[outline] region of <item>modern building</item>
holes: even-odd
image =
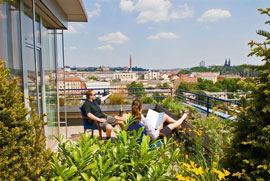
[[[201,61],[200,63],[200,67],[205,67],[205,61]]]
[[[58,70],[59,66],[64,67],[64,59],[60,55],[64,55],[63,36],[63,30],[68,29],[68,22],[87,22],[87,15],[81,0],[13,0],[12,2],[3,4],[0,9],[0,57],[7,62],[6,65],[10,69],[13,76],[18,78],[18,83],[24,94],[24,98],[25,106],[30,109],[29,102],[29,98],[32,98],[36,110],[39,115],[43,114],[47,114],[46,118],[48,122],[45,128],[45,134],[47,137],[47,147],[53,147],[56,143],[54,136],[59,136],[60,126],[58,76]]]

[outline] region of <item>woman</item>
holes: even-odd
[[[182,122],[187,118],[188,114],[186,111],[184,114],[179,120],[175,120],[166,114],[165,114],[163,118],[163,122],[158,129],[156,129],[150,124],[150,120],[147,119],[143,116],[142,111],[142,104],[140,100],[137,99],[132,102],[132,116],[136,117],[135,118],[135,121],[138,123],[142,122],[144,125],[148,136],[149,135],[151,139],[152,140],[153,140],[157,138],[161,138],[165,137],[169,138],[172,134],[172,130],[176,128],[181,126]],[[168,124],[167,126],[163,127],[163,125],[166,121]]]

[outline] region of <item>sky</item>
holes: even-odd
[[[259,42],[263,42],[264,38],[256,34],[257,29],[269,30],[269,26],[265,25],[265,21],[270,19],[265,15],[260,15],[258,8],[266,8],[270,7],[270,0],[90,0],[83,0],[84,5],[88,16],[88,22],[69,23],[68,30],[64,31],[65,49],[65,59],[66,65],[81,67],[92,67],[103,66],[108,67],[129,66],[129,56],[132,56],[133,66],[141,67],[151,69],[162,69],[187,68],[198,66],[201,61],[205,61],[206,66],[215,65],[223,65],[226,58],[231,60],[231,65],[252,64],[261,64],[260,58],[254,57],[248,57],[250,50],[248,43],[252,40]]]

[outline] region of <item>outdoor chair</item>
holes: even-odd
[[[99,130],[99,139],[102,140],[102,131],[97,122],[98,121],[94,121],[93,120],[94,124],[89,123],[88,119],[89,121],[90,119],[84,114],[84,110],[83,112],[82,107],[80,107],[80,109],[82,116],[83,120],[84,132],[86,132],[86,130],[92,130],[92,138],[94,135],[94,130]]]
[[[143,123],[139,123],[133,122],[130,126],[129,124],[128,131],[133,131],[134,129],[137,133],[138,132],[140,128],[144,127],[144,124]],[[138,140],[138,144],[141,144],[143,136],[146,135],[147,135],[145,128],[142,132],[142,133],[139,139]],[[158,147],[162,145],[162,140],[159,141],[155,144],[150,146],[151,148],[156,146]]]

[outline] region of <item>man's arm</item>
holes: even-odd
[[[87,117],[91,119],[92,120],[94,120],[98,122],[106,122],[106,119],[102,118],[99,118],[94,115],[90,113],[87,113]]]
[[[100,97],[101,102],[104,102],[108,97],[112,95],[112,93],[109,93],[109,94],[101,98]]]

